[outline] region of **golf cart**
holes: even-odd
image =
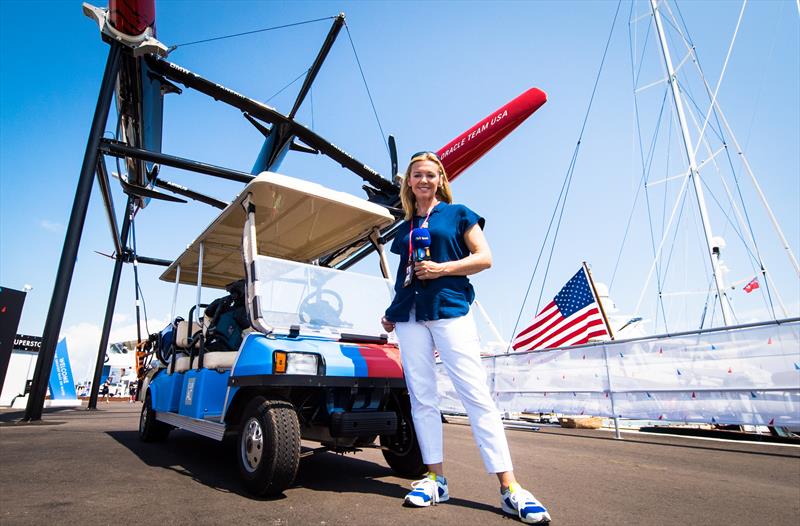
[[[305,181],[265,171],[249,183],[240,194],[160,277],[178,285],[191,284],[197,286],[197,300],[186,318],[176,317],[173,299],[173,323],[152,338],[155,356],[142,382],[139,434],[143,441],[163,441],[174,427],[218,440],[235,437],[238,468],[247,490],[258,495],[278,495],[294,481],[301,455],[301,439],[321,444],[310,452],[355,450],[379,446],[389,466],[400,475],[415,476],[425,472],[410,415],[410,406],[397,345],[383,333],[379,320],[393,293],[378,231],[395,220],[385,207]],[[372,242],[379,253],[383,278],[315,265],[321,257]],[[201,288],[226,289],[229,294],[208,305],[201,304]]]

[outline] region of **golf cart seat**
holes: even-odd
[[[187,372],[190,368],[190,357],[187,355],[180,355],[177,359],[175,366],[175,372]]]
[[[223,370],[232,368],[238,355],[238,352],[222,351],[216,351],[214,352],[205,352],[203,359],[203,368],[208,369],[212,369]],[[199,361],[196,356],[193,363],[193,368],[197,368]]]
[[[182,319],[177,321],[177,325],[175,342],[178,349],[188,349],[190,345],[191,339],[200,329],[200,325],[195,322],[191,322],[191,332],[189,332],[189,322]],[[199,348],[199,340],[194,343],[195,348]]]

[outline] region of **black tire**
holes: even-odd
[[[153,409],[151,396],[148,389],[142,408],[140,415],[139,428],[139,436],[142,441],[147,442],[157,442],[164,441],[167,437],[172,427],[162,422],[156,420],[156,413]]]
[[[257,395],[248,404],[242,416],[237,445],[237,460],[240,474],[248,491],[256,496],[270,496],[279,494],[291,485],[295,478],[298,469],[300,454],[300,432],[297,414],[291,403],[281,400],[271,400]]]
[[[398,419],[398,432],[394,435],[380,435],[380,441],[383,455],[387,463],[398,475],[410,478],[415,478],[421,476],[428,470],[423,461],[412,419],[408,394],[403,394],[398,400],[400,407],[396,408]]]

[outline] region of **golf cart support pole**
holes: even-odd
[[[89,400],[87,409],[92,410],[96,409],[102,371],[105,359],[111,325],[117,297],[121,273],[125,258],[123,253],[117,253],[114,265],[105,315],[96,361]],[[127,244],[127,240],[130,228],[133,199],[132,197],[128,197],[124,213],[120,242],[123,250]]]
[[[99,154],[98,148],[105,128],[114,91],[122,50],[122,44],[111,41],[105,68],[74,199],[47,317],[43,331],[43,344],[36,363],[31,390],[23,421],[37,421],[41,418],[56,347],[61,327],[89,202]]]

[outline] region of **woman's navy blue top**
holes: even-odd
[[[424,281],[426,285],[422,287],[422,280],[414,278],[411,285],[403,287],[409,255],[409,237],[411,225],[409,221],[405,221],[399,226],[398,234],[393,241],[390,251],[400,256],[395,286],[396,295],[386,311],[386,319],[395,322],[408,322],[410,309],[414,306],[417,321],[423,321],[454,318],[466,315],[475,296],[474,290],[466,276],[446,276]],[[464,205],[440,202],[433,208],[428,221],[428,229],[431,237],[430,254],[432,261],[441,263],[463,259],[471,254],[464,240],[464,235],[476,222],[483,229],[485,220]],[[416,216],[412,218],[414,228],[420,227],[425,217]]]

